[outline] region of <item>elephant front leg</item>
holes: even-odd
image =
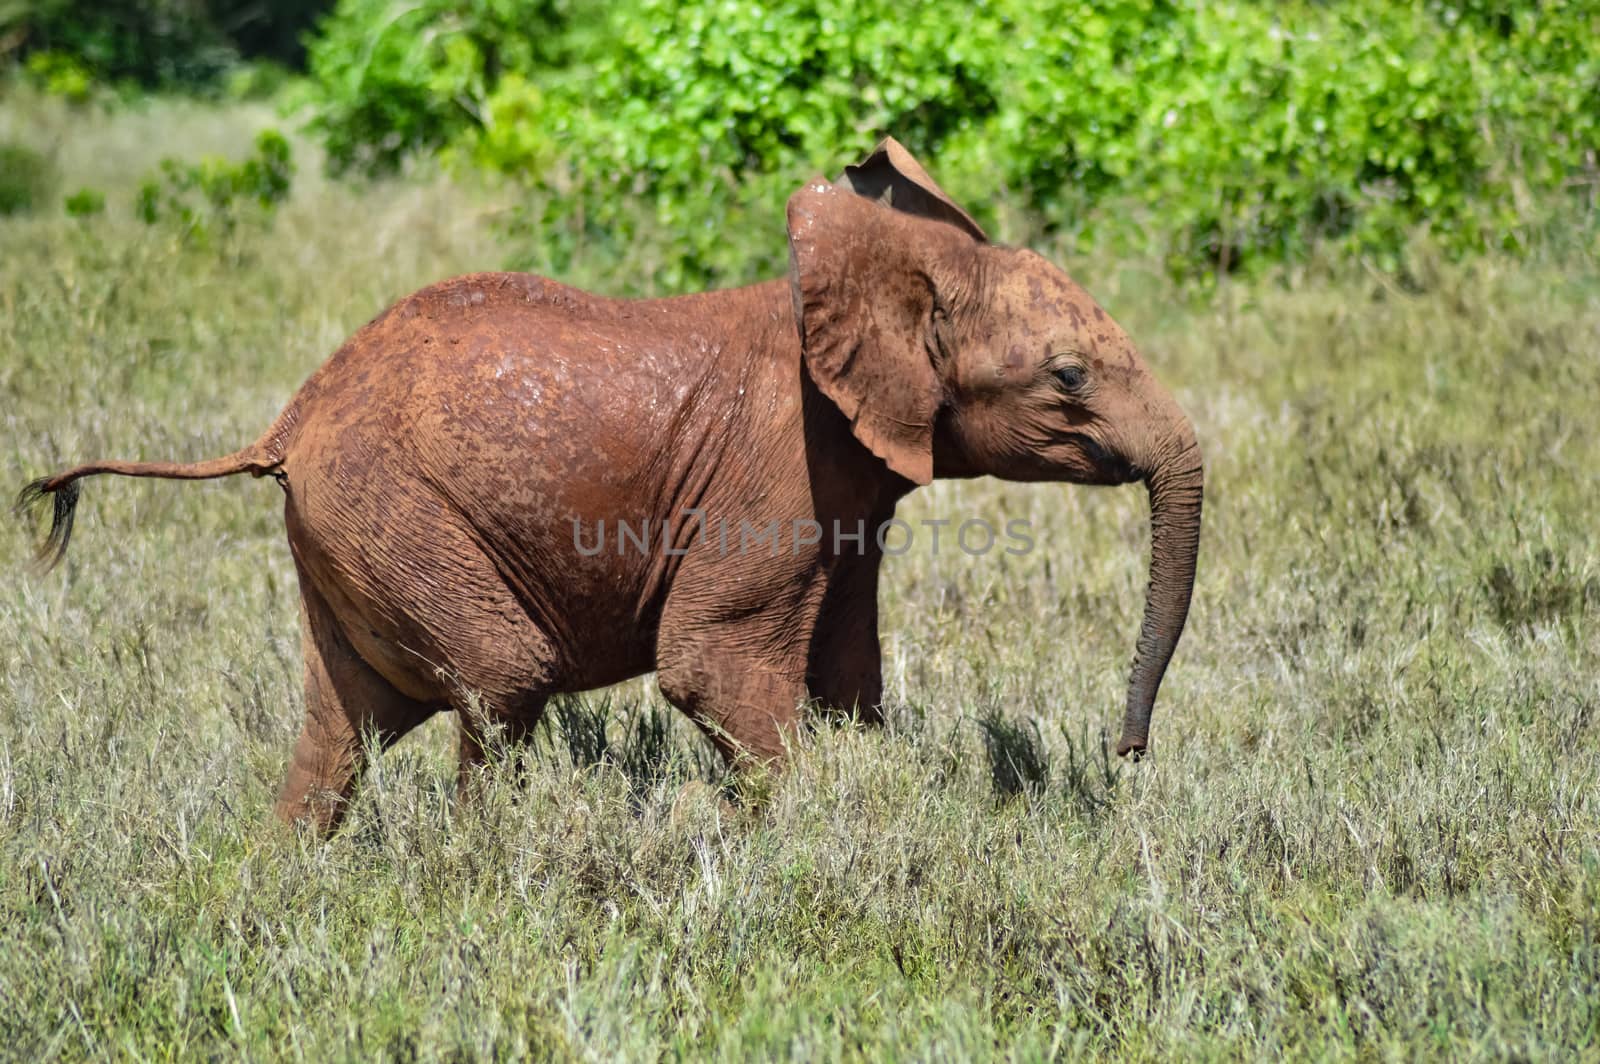
[[[876,554],[842,557],[829,580],[808,648],[806,682],[810,695],[825,708],[841,715],[853,715],[865,723],[882,724],[883,679],[878,626],[877,592],[880,557]]]

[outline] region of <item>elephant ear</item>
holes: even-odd
[[[790,197],[787,216],[791,261],[791,290],[806,370],[820,391],[849,418],[854,436],[894,471],[918,484],[931,481],[933,425],[944,399],[943,383],[933,361],[939,349],[932,325],[936,299],[933,265],[949,243],[974,247],[967,237],[947,227],[905,215],[818,178]]]
[[[939,187],[907,149],[892,137],[886,137],[873,153],[859,164],[848,166],[836,183],[870,199],[886,203],[899,211],[948,223],[963,230],[980,242],[988,243],[988,238],[980,226]]]

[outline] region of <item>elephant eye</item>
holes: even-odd
[[[1069,363],[1054,370],[1053,374],[1067,392],[1074,394],[1082,390],[1087,381],[1087,374],[1083,366],[1075,363]]]

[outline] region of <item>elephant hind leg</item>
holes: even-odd
[[[367,736],[371,735],[380,748],[387,748],[442,707],[405,696],[374,670],[352,647],[329,605],[301,573],[302,642],[305,665],[305,717],[275,809],[276,816],[288,823],[309,823],[325,836],[335,830],[345,815],[365,766]]]
[[[370,495],[353,496],[318,468],[303,470],[285,508],[286,529],[300,575],[306,619],[307,721],[279,810],[285,818],[298,819],[314,804],[316,820],[331,827],[360,774],[363,732],[375,732],[380,748],[390,745],[436,710],[455,709],[464,725],[462,759],[469,766],[482,760],[481,732],[513,732],[536,721],[543,694],[552,689],[562,662],[554,644],[520,602],[469,526],[432,490],[380,465],[367,472],[391,488],[380,508]],[[307,796],[331,793],[332,805]]]

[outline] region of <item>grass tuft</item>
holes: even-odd
[[[1042,792],[1049,784],[1050,768],[1048,756],[1043,752],[1037,721],[1030,719],[1024,725],[1008,721],[996,707],[978,720],[988,764],[991,783],[998,800],[1004,802],[1024,795],[1033,796]]]

